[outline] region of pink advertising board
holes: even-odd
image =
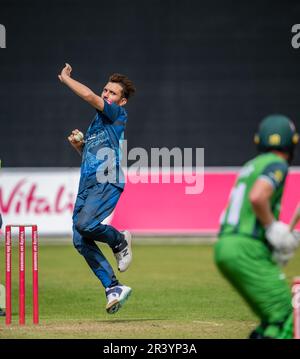
[[[238,169],[230,170],[223,169],[213,170],[208,169],[205,171],[203,192],[198,194],[185,194],[186,183],[174,183],[174,180],[167,184],[161,183],[157,184],[145,183],[141,183],[135,184],[127,183],[126,188],[116,209],[111,223],[118,228],[126,228],[136,233],[147,234],[147,233],[166,234],[203,234],[208,233],[215,234],[218,230],[220,217],[223,210],[226,205],[232,187],[235,181]],[[298,202],[300,202],[300,170],[292,170],[288,177],[282,204],[282,219],[288,222]]]

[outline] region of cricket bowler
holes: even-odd
[[[85,135],[77,129],[72,131],[68,139],[71,145],[82,155],[81,174],[78,192],[73,215],[73,242],[75,247],[84,258],[105,289],[107,301],[106,309],[107,313],[112,314],[117,312],[128,298],[132,291],[130,287],[120,284],[110,264],[94,241],[106,243],[110,246],[117,260],[118,270],[122,272],[126,271],[132,260],[131,235],[128,231],[120,232],[114,227],[102,223],[113,211],[124,189],[125,182],[120,163],[120,142],[123,138],[127,119],[127,114],[124,108],[130,96],[134,94],[135,88],[132,82],[126,76],[119,74],[111,75],[100,97],[87,87],[71,77],[72,67],[67,63],[58,77],[61,82],[67,86],[76,94],[96,110],[96,114]]]
[[[285,116],[278,114],[266,117],[261,123],[255,141],[260,154],[242,167],[232,191],[228,205],[222,216],[220,232],[215,247],[215,262],[220,271],[244,299],[260,319],[260,325],[250,334],[249,338],[255,339],[272,338],[293,338],[293,313],[291,291],[290,287],[281,268],[293,255],[299,244],[299,236],[294,232],[290,232],[288,225],[279,221],[280,205],[289,166],[293,159],[295,146],[299,141],[299,136],[292,121]]]

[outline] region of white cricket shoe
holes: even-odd
[[[127,246],[119,252],[114,254],[116,258],[119,272],[123,272],[126,271],[130,264],[132,260],[131,237],[132,237],[130,232],[129,231],[125,231],[121,233],[123,233],[126,241],[127,241]]]
[[[106,309],[107,313],[112,314],[116,313],[123,305],[129,297],[132,291],[133,290],[129,287],[121,285],[120,285],[109,288],[107,288],[106,291],[107,302]]]

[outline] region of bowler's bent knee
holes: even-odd
[[[83,214],[84,215],[79,215],[75,224],[74,223],[75,228],[83,237],[87,237],[88,238],[96,232],[98,233],[105,230],[105,225],[104,225],[98,221],[87,216]]]

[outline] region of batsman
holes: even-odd
[[[279,220],[281,200],[289,167],[293,159],[295,147],[299,140],[294,123],[286,116],[278,114],[266,117],[260,124],[258,132],[255,136],[255,142],[260,152],[258,156],[248,162],[242,167],[230,196],[229,203],[222,216],[221,225],[215,249],[215,262],[220,271],[244,299],[254,312],[260,319],[260,323],[257,328],[250,333],[249,338],[254,339],[272,338],[276,339],[293,338],[293,314],[291,290],[283,272],[282,268],[293,255],[299,244],[299,234],[290,230],[289,226]]]

